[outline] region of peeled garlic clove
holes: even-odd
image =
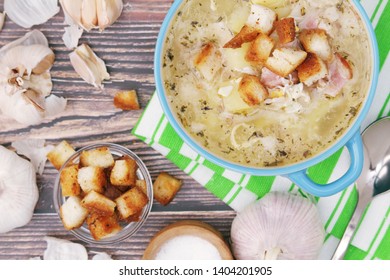
[[[104,61],[97,56],[87,44],[82,44],[69,55],[71,63],[75,70],[86,82],[95,86],[96,87],[103,88],[102,81],[110,78],[105,65]]]
[[[294,259],[298,260],[307,259],[316,259],[323,244],[324,236],[324,228],[322,224],[317,210],[313,203],[307,199],[294,195],[286,193],[269,193],[263,198],[246,208],[235,217],[233,221],[231,230],[232,248],[236,259]]]
[[[0,145],[0,215],[2,215],[0,219],[0,233],[5,233],[12,230],[12,229],[26,225],[31,219],[33,215],[33,212],[39,196],[34,167],[30,162],[20,157],[15,153]]]
[[[5,20],[5,16],[6,16],[5,12],[1,12],[3,13],[0,13],[0,31],[1,31],[4,25]]]
[[[27,0],[4,0],[4,9],[7,14],[12,21],[20,26],[25,28],[29,28],[35,25],[43,24],[60,11],[60,9],[57,3],[57,0],[33,0],[35,1]]]
[[[61,239],[47,236],[44,238],[47,243],[47,247],[44,253],[43,259],[46,260],[88,260],[88,255],[86,249],[83,245],[66,240]]]
[[[122,12],[123,8],[123,1],[121,0],[96,0],[97,6],[97,10],[98,24],[100,31],[102,31],[107,27],[111,25],[118,19]]]
[[[83,33],[83,29],[79,28],[78,25],[74,24],[71,25],[65,28],[65,32],[62,38],[66,47],[69,49],[73,49],[77,47],[78,45],[79,40],[81,37]]]

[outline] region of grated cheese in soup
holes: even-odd
[[[256,167],[281,166],[292,164],[309,158],[323,151],[344,134],[358,113],[365,99],[369,83],[371,68],[368,39],[364,28],[348,1],[292,0],[271,1],[263,0],[252,1],[238,0],[186,0],[181,6],[168,32],[164,52],[162,74],[170,106],[185,129],[199,144],[212,153],[234,163]]]

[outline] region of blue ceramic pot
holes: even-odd
[[[259,176],[274,176],[278,175],[287,177],[298,186],[307,192],[319,197],[330,196],[343,190],[355,182],[362,170],[363,164],[363,146],[360,131],[361,124],[368,112],[374,97],[379,73],[379,56],[377,43],[374,31],[370,21],[359,1],[355,0],[350,1],[363,22],[370,41],[370,51],[372,58],[372,64],[371,83],[363,105],[359,113],[344,135],[340,138],[332,145],[322,152],[307,160],[296,163],[291,165],[279,167],[264,167],[258,168],[245,166],[233,163],[215,155],[206,150],[200,145],[187,133],[170,108],[167,98],[162,77],[162,64],[165,38],[170,27],[171,23],[184,0],[175,0],[163,21],[157,41],[154,62],[154,70],[157,92],[163,110],[172,126],[182,139],[194,150],[208,160],[220,166],[237,172]],[[307,176],[307,169],[326,159],[335,153],[344,146],[348,149],[350,156],[350,166],[346,173],[336,181],[322,185],[314,182]]]

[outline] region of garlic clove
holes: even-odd
[[[269,193],[264,197],[246,208],[235,217],[233,221],[231,230],[232,248],[236,259],[313,259],[317,258],[319,252],[323,244],[325,234],[324,229],[317,210],[314,204],[309,200],[299,196],[286,193]]]
[[[12,230],[12,229],[26,225],[32,218],[34,209],[39,197],[38,188],[36,182],[36,177],[34,168],[30,162],[20,157],[15,153],[0,145],[0,215],[3,215],[0,219],[0,233],[5,233]]]
[[[88,256],[86,248],[83,245],[66,240],[47,236],[44,238],[47,243],[47,247],[44,253],[43,259],[46,260],[88,260]]]
[[[53,85],[51,80],[51,76],[49,72],[45,72],[44,74],[38,75],[32,74],[29,78],[29,80],[25,79],[24,81],[23,79],[23,88],[26,89],[30,89],[41,94],[44,97],[50,96]]]
[[[82,1],[81,14],[81,23],[87,31],[89,31],[93,28],[97,26],[98,22],[98,18],[96,8],[96,0],[84,0]]]
[[[48,47],[49,46],[48,42],[46,38],[42,32],[37,30],[34,30],[27,33],[22,37],[12,42],[11,42],[4,46],[0,49],[0,59],[5,56],[8,51],[17,46],[41,45]]]
[[[6,13],[4,12],[1,13],[0,11],[0,31],[1,31],[4,25],[5,21]]]
[[[71,24],[70,19],[72,19],[73,23],[77,24],[86,29],[84,26],[82,26],[81,19],[82,4],[83,0],[76,0],[78,1],[72,0],[60,0],[60,3],[64,11],[65,17],[65,22],[69,24]]]
[[[122,12],[123,8],[123,1],[121,0],[96,0],[97,6],[97,10],[98,24],[100,31],[102,31],[106,28],[111,25],[118,19]]]
[[[78,45],[79,40],[81,37],[83,33],[83,29],[78,27],[78,25],[77,24],[73,24],[65,28],[65,32],[62,38],[66,47],[69,49],[73,49],[77,47]]]
[[[22,93],[22,97],[33,105],[38,111],[43,112],[45,111],[45,100],[43,96],[35,91],[31,89],[29,89]]]
[[[36,172],[38,172],[42,176],[44,168],[47,160],[47,153],[53,149],[54,147],[50,145],[45,146],[45,140],[39,139],[26,139],[24,140],[16,141],[11,143],[11,146],[15,148],[17,153],[26,156],[30,161],[34,167]]]
[[[86,82],[95,86],[96,87],[103,88],[102,81],[111,78],[107,71],[104,61],[97,56],[87,44],[82,44],[69,55],[71,63],[75,70]]]
[[[25,28],[29,28],[35,25],[43,24],[60,11],[60,9],[57,3],[57,0],[33,0],[35,1],[27,0],[4,0],[4,9],[7,14],[12,21],[20,26]]]

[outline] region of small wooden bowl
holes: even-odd
[[[228,245],[225,241],[221,233],[210,225],[200,221],[192,220],[183,220],[172,224],[167,226],[160,231],[153,237],[145,251],[142,260],[154,260],[161,247],[164,243],[173,238],[182,235],[190,235],[198,237],[203,239],[211,243],[218,251],[220,255],[223,260],[233,260],[232,254]]]

